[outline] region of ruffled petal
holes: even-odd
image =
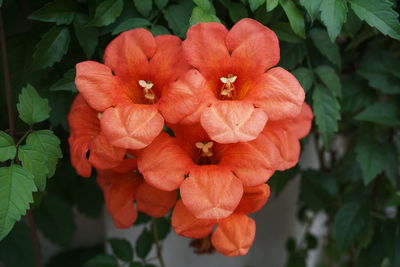
[[[152,217],[156,217],[157,218],[165,216],[173,207],[177,199],[177,191],[163,191],[151,186],[145,182],[142,182],[138,188],[136,192],[136,204],[138,211],[143,212]]]
[[[155,92],[162,96],[163,96],[164,92],[161,92],[166,85],[172,82],[177,80],[180,75],[188,70],[190,66],[189,65],[186,60],[183,56],[181,41],[178,37],[171,35],[163,35],[155,37],[157,48],[155,53],[152,57],[150,61],[150,74],[151,80],[154,84]]]
[[[144,79],[143,76],[147,76],[149,71],[149,64],[148,60],[153,56],[157,48],[156,42],[152,34],[146,30],[141,28],[139,29],[130,30],[122,33],[107,46],[104,53],[104,60],[105,64],[114,71],[116,75],[127,81],[138,83],[137,80]]]
[[[99,171],[98,174],[97,181],[104,193],[106,208],[113,218],[114,221],[117,228],[128,228],[134,223],[137,217],[137,212],[134,206],[134,203],[136,190],[142,179],[133,173],[122,174],[110,171]]]
[[[275,33],[265,26],[253,19],[245,18],[236,23],[231,29],[227,35],[226,40],[227,49],[232,52],[232,59],[235,64],[240,65],[246,75],[255,75],[263,73],[268,69],[278,64],[280,57],[279,41]]]
[[[217,79],[227,73],[220,72],[224,70],[224,68],[220,66],[229,65],[230,59],[229,51],[226,46],[225,41],[228,31],[222,23],[199,23],[189,28],[186,39],[183,43],[183,49],[185,56],[190,64],[200,70],[200,72],[208,78],[212,77]]]
[[[283,68],[278,67],[270,70],[261,76],[255,83],[252,89],[250,89],[245,98],[248,101],[252,103],[257,107],[261,108],[267,113],[269,120],[278,120],[296,117],[300,112],[304,100],[305,94],[303,89],[295,77]]]
[[[98,111],[97,111],[90,107],[81,94],[78,94],[72,103],[70,111],[68,115],[68,122],[70,127],[70,131],[71,135],[77,137],[88,136],[92,137],[98,135],[100,132],[100,122],[98,118]]]
[[[104,135],[100,134],[92,139],[90,146],[90,154],[89,159],[90,163],[98,169],[110,169],[118,166],[122,162],[124,157],[126,153],[125,149],[112,146]]]
[[[223,144],[241,142],[247,142],[256,139],[264,127],[267,121],[267,115],[262,109],[256,108],[251,104],[239,101],[220,101],[205,109],[201,116],[201,124],[204,128],[212,140]]]
[[[166,121],[170,123],[194,123],[199,121],[201,113],[211,102],[213,98],[213,95],[210,90],[206,90],[205,80],[201,74],[196,70],[193,69],[187,72],[179,78],[179,80],[171,84],[164,89],[163,96],[158,103],[159,104],[159,108]]]
[[[235,213],[223,220],[218,223],[218,226],[212,236],[211,240],[213,245],[217,251],[226,256],[231,257],[246,255],[248,251],[253,243],[255,235],[256,228],[255,221],[244,214],[240,213]]]
[[[85,136],[87,137],[83,137],[77,138],[71,137],[68,139],[70,147],[70,153],[71,163],[74,168],[79,175],[85,177],[90,177],[92,168],[92,166],[87,158],[87,153],[89,150],[89,143],[91,139],[91,137]]]
[[[209,235],[212,232],[214,224],[216,223],[216,220],[204,219],[199,219],[193,216],[185,206],[182,201],[183,200],[178,200],[173,211],[171,223],[173,228],[177,234],[186,237],[195,239],[202,238]]]
[[[84,61],[76,65],[76,75],[75,82],[78,90],[89,104],[93,108],[99,111],[102,111],[109,107],[113,106],[118,101],[119,95],[119,82],[113,74],[111,69],[105,65],[92,61]]]
[[[275,169],[280,166],[280,152],[275,143],[264,135],[262,133],[257,139],[250,142],[227,145],[221,154],[221,157],[219,165],[227,167],[241,180],[244,186],[256,186],[265,183],[272,175]]]
[[[149,184],[161,190],[168,191],[175,190],[179,187],[185,176],[193,165],[193,163],[186,151],[184,151],[176,140],[165,133],[161,133],[151,144],[140,152],[138,156],[138,167],[144,178]]]
[[[278,158],[279,162],[276,166],[276,170],[285,170],[295,166],[299,160],[300,152],[300,143],[298,139],[295,134],[289,131],[279,127],[271,127],[267,126],[263,132],[263,135],[268,139],[272,141],[278,149],[280,154]]]
[[[267,201],[270,195],[270,189],[269,185],[265,184],[260,185],[252,187],[244,187],[244,193],[242,198],[238,206],[235,211],[235,213],[243,213],[247,214],[255,212],[261,209]]]
[[[123,148],[130,149],[141,149],[149,145],[160,132],[164,125],[164,120],[154,105],[123,105],[108,109],[102,114],[101,123],[101,127],[105,136],[106,136],[112,145]]]
[[[229,169],[213,165],[205,165],[194,168],[190,171],[189,178],[185,179],[180,188],[180,192],[183,202],[190,212],[196,217],[200,219],[219,219],[227,217],[232,213],[239,203],[243,193],[243,186],[239,179],[235,177]]]

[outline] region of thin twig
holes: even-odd
[[[157,227],[156,220],[155,218],[152,218],[152,227],[154,239],[156,247],[157,256],[161,267],[165,267],[165,264],[162,255],[161,246],[159,242],[159,236]]]
[[[6,44],[4,27],[2,13],[2,9],[0,9],[0,42],[2,59],[3,75],[5,88],[6,92],[7,108],[9,124],[9,130],[12,137],[15,138],[16,128],[15,118],[14,114],[13,95],[10,78],[8,62],[8,58]]]
[[[13,139],[17,142],[17,136],[15,116],[14,112],[13,97],[13,93],[12,89],[8,63],[8,56],[7,52],[5,35],[3,19],[2,12],[3,11],[0,7],[0,43],[2,59],[2,63],[4,82],[6,93],[7,107],[9,123],[9,132]],[[32,241],[34,250],[35,262],[35,267],[42,267],[42,261],[41,256],[40,245],[37,233],[37,229],[32,211],[33,210],[29,210],[27,214],[26,219],[30,227],[31,231]],[[24,136],[21,140],[25,139],[25,135]],[[25,134],[27,135],[30,131]]]

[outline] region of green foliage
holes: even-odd
[[[130,262],[132,260],[133,256],[133,250],[130,243],[125,239],[123,239],[111,238],[113,239],[109,239],[108,241],[112,248],[113,252],[117,257],[123,261],[128,262]]]
[[[17,108],[19,113],[19,117],[26,123],[31,126],[36,123],[40,122],[49,118],[50,112],[50,108],[48,104],[48,100],[40,97],[35,88],[28,84],[25,88],[22,88],[22,92],[19,96],[19,103],[17,104]]]
[[[29,229],[21,222],[14,225],[32,204],[34,217],[41,233],[52,242],[63,246],[63,250],[50,259],[46,267],[94,266],[117,266],[121,259],[126,266],[151,267],[149,252],[171,232],[169,217],[154,219],[140,212],[134,227],[144,227],[143,231],[133,246],[125,240],[110,239],[112,254],[105,254],[102,243],[95,247],[70,249],[71,240],[76,229],[73,210],[98,220],[102,213],[102,193],[94,180],[78,177],[69,162],[67,116],[71,103],[77,92],[75,84],[75,63],[86,60],[101,61],[106,45],[121,32],[137,28],[146,28],[155,35],[174,34],[184,39],[189,26],[202,22],[221,22],[229,28],[243,17],[251,17],[275,31],[280,41],[281,57],[279,65],[287,69],[295,75],[306,92],[306,101],[313,107],[314,119],[311,135],[301,145],[308,144],[317,151],[319,168],[304,170],[299,166],[284,172],[276,172],[269,181],[272,196],[277,197],[292,180],[300,179],[298,219],[304,226],[305,231],[301,238],[291,239],[287,242],[288,257],[285,266],[305,266],[311,250],[319,249],[322,254],[317,266],[399,266],[400,228],[398,211],[400,204],[400,103],[400,27],[398,16],[400,4],[398,0],[183,0],[43,0],[30,2],[27,6],[19,1],[5,1],[2,9],[14,98],[21,93],[17,110],[22,121],[17,121],[17,131],[13,132],[7,124],[5,97],[0,95],[0,108],[4,115],[0,119],[0,240],[0,262],[8,266],[35,266]],[[309,231],[317,213],[325,213],[327,231],[319,240]]]
[[[12,159],[15,157],[17,149],[16,151],[16,149],[15,144],[11,136],[6,133],[2,131],[0,131],[0,162],[3,162],[7,160]]]
[[[15,222],[19,220],[21,216],[26,214],[26,210],[29,208],[29,204],[33,202],[32,192],[38,191],[33,180],[34,178],[32,174],[27,170],[16,164],[13,164],[8,167],[1,167],[0,170],[0,238],[1,241],[11,230]]]

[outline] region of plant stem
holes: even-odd
[[[13,93],[12,89],[8,63],[8,56],[7,52],[5,34],[2,13],[3,10],[0,7],[0,45],[1,49],[2,63],[4,82],[6,93],[7,108],[9,124],[9,133],[16,142],[17,137],[16,124],[14,110],[13,97]],[[40,245],[37,233],[37,229],[32,211],[33,210],[29,210],[27,214],[26,219],[29,225],[31,230],[32,242],[34,250],[35,262],[35,267],[43,267],[42,262],[40,249]],[[30,129],[20,140],[20,141],[24,139],[26,135],[30,133]]]
[[[165,264],[162,256],[161,245],[160,245],[158,232],[156,220],[155,218],[152,218],[152,226],[153,234],[155,242],[156,247],[157,257],[159,261],[161,267],[165,267]]]
[[[14,112],[13,100],[13,96],[10,78],[8,63],[8,58],[6,44],[4,27],[2,13],[2,9],[0,9],[0,41],[2,61],[3,72],[3,76],[6,93],[7,107],[9,126],[10,135],[14,138],[15,138],[16,130],[16,126]]]

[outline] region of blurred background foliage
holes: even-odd
[[[399,176],[400,148],[400,25],[398,21],[399,1],[392,0],[220,0],[76,0],[2,0],[1,26],[7,49],[2,51],[2,72],[7,73],[4,60],[7,55],[13,97],[15,116],[19,115],[14,132],[8,121],[5,83],[8,79],[7,74],[1,77],[0,88],[0,168],[0,235],[3,239],[0,243],[0,260],[6,267],[35,266],[35,234],[33,224],[47,239],[65,248],[48,261],[45,266],[118,266],[117,259],[132,267],[153,266],[146,258],[155,241],[153,231],[156,225],[160,241],[170,232],[169,217],[155,220],[141,214],[137,224],[144,224],[145,228],[133,247],[124,239],[111,239],[107,241],[112,248],[113,254],[104,254],[104,244],[86,248],[71,248],[71,241],[76,228],[73,209],[92,218],[100,219],[102,212],[102,196],[93,179],[82,179],[76,175],[69,162],[67,112],[77,91],[74,84],[75,64],[86,59],[101,61],[105,46],[122,31],[140,27],[147,28],[155,35],[172,33],[184,39],[189,26],[199,22],[219,21],[230,27],[243,17],[252,17],[274,30],[280,39],[281,51],[280,65],[289,70],[299,79],[307,94],[307,101],[313,108],[315,116],[312,134],[304,142],[315,146],[319,156],[320,169],[302,169],[298,166],[288,171],[275,174],[269,181],[274,195],[278,195],[295,176],[301,178],[298,202],[298,218],[307,230],[301,239],[288,239],[286,246],[289,267],[305,266],[309,251],[319,248],[322,254],[318,266],[400,266],[400,180]],[[322,213],[326,215],[326,234],[320,240],[309,231],[317,215]],[[24,219],[14,224],[22,215]]]

